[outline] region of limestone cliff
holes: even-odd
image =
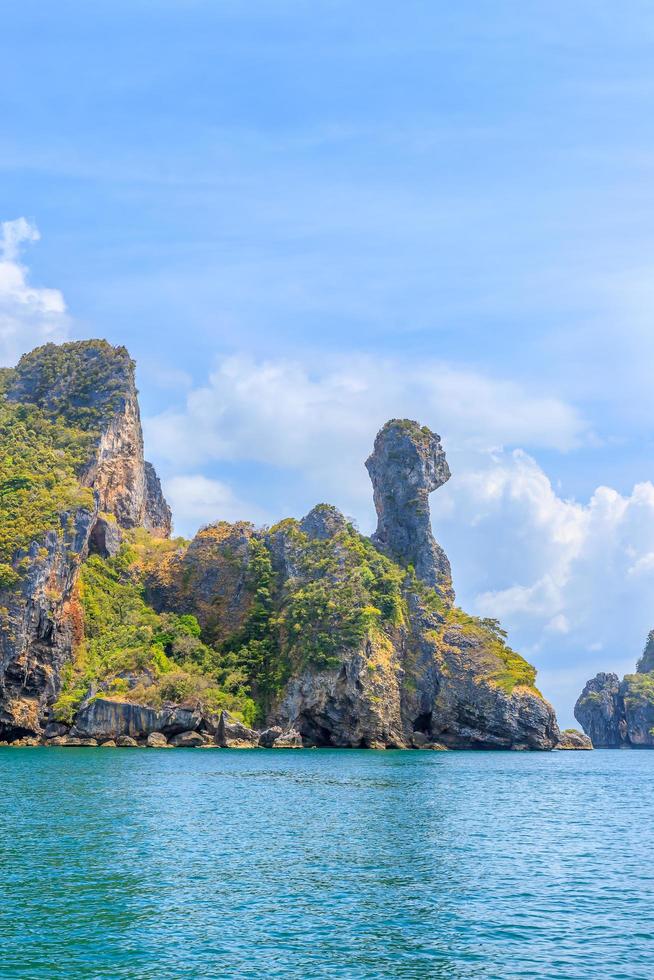
[[[440,438],[411,420],[394,420],[383,426],[368,462],[379,524],[371,540],[359,534],[335,507],[321,503],[301,520],[287,519],[269,529],[220,521],[201,530],[191,542],[169,539],[171,516],[154,469],[145,462],[133,363],[125,349],[92,341],[37,349],[0,377],[0,441],[4,448],[0,481],[0,739],[40,735],[56,744],[125,744],[174,745],[273,746],[553,748],[560,738],[553,711],[535,687],[535,670],[509,647],[497,621],[472,617],[455,607],[449,561],[430,531],[429,494],[450,477]]]
[[[158,611],[172,609],[196,616],[207,640],[233,652],[259,708],[261,724],[299,732],[307,744],[376,747],[430,746],[500,748],[553,748],[560,738],[553,711],[534,686],[535,670],[505,644],[505,636],[495,621],[472,618],[454,606],[448,559],[431,536],[428,493],[450,476],[439,438],[413,422],[394,420],[381,430],[367,464],[372,477],[380,525],[372,540],[364,538],[330,505],[320,504],[300,521],[288,519],[268,530],[257,531],[249,525],[219,523],[202,530],[189,546],[153,565],[147,573],[147,594]]]
[[[4,373],[1,411],[3,456],[0,471],[0,515],[2,519],[0,594],[0,736],[39,731],[46,712],[60,689],[63,669],[70,660],[80,625],[76,589],[79,567],[90,551],[103,549],[107,525],[114,521],[113,550],[119,546],[119,529],[145,525],[164,536],[170,532],[170,515],[155,478],[146,476],[133,363],[124,347],[114,348],[102,340],[60,345],[48,344],[24,356],[15,369]]]
[[[596,748],[654,748],[654,651],[654,630],[649,635],[635,674],[625,675],[621,682],[615,673],[599,673],[587,682],[575,706],[575,716]]]
[[[396,419],[387,422],[376,437],[373,451],[365,463],[373,485],[374,501],[378,517],[378,525],[372,539],[380,550],[402,566],[413,566],[418,577],[434,588],[447,600],[453,600],[450,564],[446,554],[433,537],[430,519],[429,494],[450,480],[450,472],[439,436],[414,421]]]

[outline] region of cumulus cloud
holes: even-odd
[[[59,290],[34,286],[30,284],[28,270],[20,261],[22,248],[39,240],[40,236],[36,227],[22,217],[15,220],[0,222],[0,365],[14,365],[20,355],[38,345],[48,341],[61,341],[67,338],[69,326],[64,299]]]
[[[237,521],[246,517],[255,522],[262,523],[266,518],[265,511],[257,506],[238,499],[231,488],[221,481],[209,478],[201,474],[175,475],[164,481],[164,490],[166,497],[172,508],[176,528],[184,532],[218,520]]]
[[[218,362],[206,385],[189,391],[183,409],[168,411],[145,421],[149,443],[158,456],[191,467],[208,460],[245,460],[302,470],[303,477],[319,485],[324,493],[336,494],[340,505],[354,513],[369,496],[369,485],[362,463],[371,448],[376,431],[389,417],[408,416],[430,424],[461,451],[486,449],[511,443],[568,450],[586,438],[585,422],[571,406],[554,397],[531,392],[516,384],[444,363],[405,364],[395,360],[369,357],[344,358],[318,370],[290,360],[257,362],[244,356],[231,356]]]
[[[541,667],[541,685],[545,693],[556,700],[565,723],[572,721],[572,706],[585,680],[599,670],[633,671],[647,632],[654,624],[651,596],[654,589],[654,484],[642,481],[626,496],[609,487],[599,486],[585,503],[561,498],[536,460],[521,450],[480,456],[458,479],[456,488],[448,485],[438,492],[449,499],[440,514],[436,505],[438,529],[449,551],[465,603],[477,614],[501,618],[515,646]]]
[[[366,533],[374,522],[369,481],[362,465],[379,426],[389,417],[411,416],[441,431],[453,470],[453,479],[432,497],[435,531],[451,557],[457,590],[463,604],[477,614],[499,617],[508,628],[511,642],[539,667],[543,692],[555,699],[565,724],[572,720],[571,708],[584,680],[599,669],[623,669],[634,664],[647,631],[654,623],[649,601],[654,583],[654,485],[644,481],[626,495],[601,485],[583,502],[562,497],[533,455],[541,450],[571,451],[594,440],[579,412],[560,398],[448,363],[405,364],[399,360],[358,357],[314,367],[288,360],[257,361],[236,355],[217,362],[207,384],[189,391],[183,406],[147,420],[148,441],[160,457],[194,472],[209,467],[250,465],[280,469],[284,482],[309,485],[306,496],[330,500],[357,518]],[[199,477],[181,478],[175,490],[176,506],[199,522],[221,516],[253,515],[222,487],[214,498]],[[259,507],[268,502],[269,486],[254,479],[250,494]]]

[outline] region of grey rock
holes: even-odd
[[[347,526],[347,522],[344,516],[336,507],[326,504],[318,504],[300,521],[300,528],[311,540],[325,540],[332,537]]]
[[[654,629],[648,633],[645,647],[637,665],[637,673],[649,673],[654,671]]]
[[[445,553],[433,537],[430,519],[429,494],[450,479],[450,472],[439,436],[414,421],[404,419],[388,421],[376,437],[373,451],[365,463],[373,485],[374,500],[379,522],[372,539],[380,550],[402,566],[413,566],[417,576],[434,588],[449,602],[453,599],[450,564]]]
[[[75,719],[74,734],[85,737],[94,737],[99,739],[116,738],[120,735],[128,735],[137,739],[145,738],[152,732],[160,732],[169,738],[181,732],[197,729],[203,720],[201,710],[178,705],[167,704],[160,710],[126,701],[122,701],[108,698],[94,697],[77,712]]]
[[[592,679],[587,682],[574,708],[574,715],[595,748],[613,748],[623,746],[627,741],[627,728],[624,703],[619,679],[616,674],[600,672]]]
[[[295,749],[303,747],[303,742],[299,731],[292,729],[284,732],[275,739],[272,745],[272,749]]]
[[[279,726],[273,726],[261,732],[259,739],[259,745],[266,748],[271,748],[276,739],[283,733],[283,729]]]
[[[122,532],[116,520],[109,516],[105,517],[100,516],[96,521],[90,533],[88,547],[89,553],[97,554],[104,558],[116,556],[122,544]]]
[[[575,729],[567,729],[561,732],[561,738],[556,747],[557,750],[593,750],[593,745],[591,739],[586,735]]]
[[[55,722],[51,722],[45,726],[43,733],[43,738],[47,740],[56,737],[60,737],[65,735],[68,733],[69,727],[63,724]]]
[[[146,739],[146,746],[152,748],[167,748],[170,746],[164,734],[160,732],[151,732]]]
[[[119,735],[115,740],[116,747],[138,747],[138,742],[133,738],[128,735]]]
[[[81,738],[70,735],[56,736],[41,743],[47,746],[74,747],[98,747],[97,740],[90,738]]]
[[[143,517],[143,526],[152,533],[160,537],[166,538],[170,536],[172,528],[172,512],[163,494],[159,478],[152,464],[145,460],[144,465],[146,492],[145,510]]]
[[[15,556],[14,566],[27,565],[16,588],[0,590],[0,603],[6,610],[0,635],[0,736],[8,740],[42,733],[40,718],[48,715],[48,709],[58,695],[62,671],[71,656],[74,634],[74,625],[70,603],[81,559],[86,551],[89,533],[95,519],[95,512],[81,507],[77,511],[60,514],[60,527],[47,532],[40,544],[36,542]]]
[[[202,747],[205,743],[203,738],[200,733],[193,731],[186,731],[173,736],[170,742],[173,747],[185,747],[189,748],[194,747]]]
[[[197,730],[203,721],[202,712],[197,708],[193,708],[182,705],[166,704],[158,714],[157,730],[161,731],[169,738],[182,732],[193,731]]]
[[[146,737],[150,732],[163,730],[160,723],[160,713],[151,708],[129,702],[102,698],[98,698],[76,713],[74,730],[75,734],[87,737],[93,737],[100,740],[113,738],[117,740],[119,736],[128,736],[135,739]]]
[[[253,748],[259,745],[259,732],[250,729],[232,717],[227,711],[222,711],[220,717],[215,737],[215,743],[221,747],[232,748]]]

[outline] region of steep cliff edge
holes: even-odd
[[[81,627],[76,589],[80,567],[97,537],[98,522],[114,521],[122,528],[148,523],[150,513],[156,514],[158,533],[169,534],[171,520],[161,520],[161,503],[148,497],[133,365],[125,348],[114,348],[102,340],[56,346],[51,343],[24,356],[15,369],[3,372],[0,411],[0,617],[0,735],[8,737],[40,731],[48,707],[58,694],[65,665],[70,661]]]
[[[163,497],[158,478],[152,466],[144,460],[143,440],[133,363],[125,347],[112,347],[103,340],[60,345],[48,344],[22,357],[6,381],[6,398],[10,402],[36,406],[47,420],[61,420],[71,428],[88,434],[88,456],[79,473],[80,482],[96,491],[99,511],[113,514],[122,528],[145,527],[157,536],[168,537],[171,530],[171,512]]]
[[[648,636],[644,650],[638,663],[636,673],[625,675],[621,682],[615,673],[599,673],[587,682],[575,706],[575,716],[596,748],[654,748],[654,630]]]

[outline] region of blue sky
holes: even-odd
[[[560,2],[291,2],[24,2],[3,11],[0,149],[0,213],[15,241],[0,265],[0,356],[5,364],[44,338],[100,336],[127,345],[138,363],[147,448],[163,476],[182,532],[218,516],[270,521],[329,498],[370,531],[374,517],[363,461],[377,429],[389,416],[411,414],[442,433],[455,476],[433,499],[435,531],[451,555],[459,597],[472,611],[500,613],[516,646],[532,658],[565,723],[582,681],[599,669],[630,670],[654,619],[654,516],[653,457],[654,145],[654,11],[648,3]]]

